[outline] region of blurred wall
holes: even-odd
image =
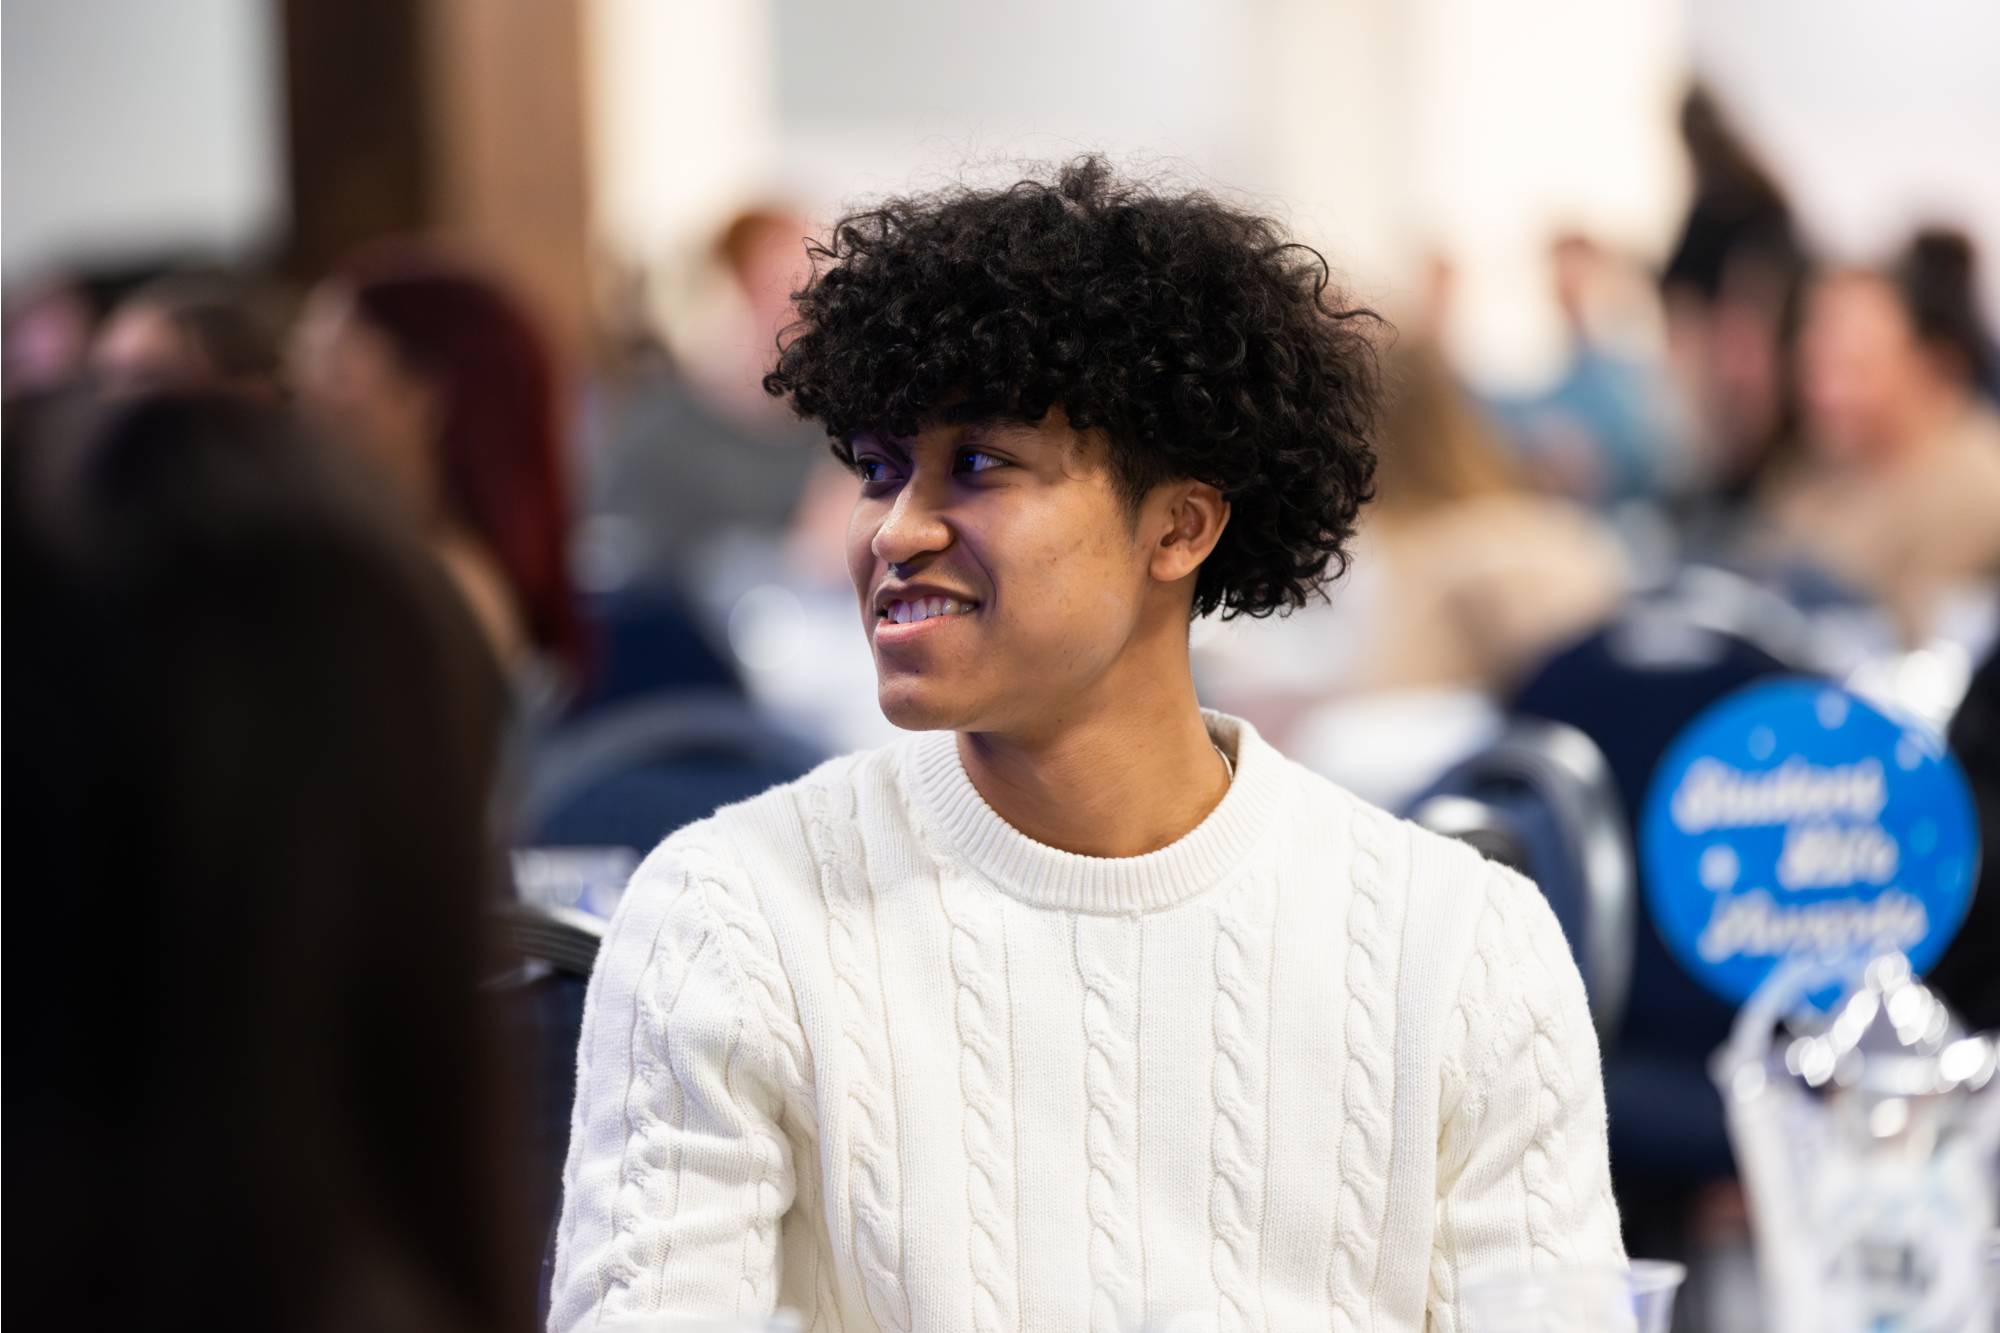
[[[1021,0],[1009,5],[946,5],[917,0],[863,0],[834,7],[802,0],[775,0],[778,123],[786,170],[839,202],[958,178],[1011,176],[1018,158],[1060,158],[1088,148],[1238,184],[1255,175],[1262,147],[1242,96],[1250,33],[1234,0]]]
[[[1463,358],[1481,378],[1520,381],[1551,373],[1562,349],[1543,260],[1550,230],[1580,224],[1641,253],[1666,246],[1683,191],[1670,114],[1685,73],[1677,0],[1528,0],[1501,6],[1466,0],[1027,0],[1005,6],[928,0],[745,0],[717,6],[590,0],[598,236],[671,286],[708,229],[733,206],[762,195],[794,198],[824,218],[880,193],[1010,176],[1019,162],[1103,149],[1125,163],[1232,190],[1318,244],[1361,298],[1396,310],[1408,302],[1423,259],[1441,249],[1462,263]]]
[[[1270,156],[1267,188],[1294,202],[1301,232],[1320,240],[1392,317],[1408,316],[1419,301],[1426,262],[1434,255],[1451,261],[1457,274],[1448,337],[1462,370],[1492,388],[1525,388],[1555,374],[1565,349],[1545,259],[1551,233],[1580,227],[1619,249],[1650,260],[1669,243],[1686,187],[1670,118],[1686,74],[1679,0],[1522,0],[1498,6],[1481,0],[1252,0],[1240,10],[1252,24],[1256,47],[1242,91]]]
[[[1454,349],[1475,378],[1520,387],[1548,374],[1562,352],[1543,256],[1550,230],[1580,225],[1642,257],[1656,257],[1676,224],[1684,183],[1670,113],[1690,59],[1714,82],[1793,193],[1815,238],[1841,256],[1875,256],[1922,218],[1958,221],[1982,241],[1989,292],[2000,310],[2000,173],[1984,166],[2000,137],[2000,7],[1991,0],[1620,0],[1526,0],[1500,7],[1477,0],[1027,0],[1006,7],[946,0],[728,0],[564,0],[530,5],[424,0],[404,16],[424,32],[415,49],[412,199],[390,221],[442,224],[508,253],[576,346],[585,305],[584,229],[612,263],[677,282],[717,221],[753,198],[791,198],[825,218],[846,202],[1094,148],[1244,193],[1323,247],[1361,297],[1406,312],[1430,253],[1453,257],[1461,274]],[[321,0],[4,0],[4,267],[9,279],[66,259],[145,259],[176,248],[229,256],[284,241],[289,178],[280,14],[346,11]],[[324,122],[329,135],[355,139],[382,59],[351,74],[310,46],[294,59],[328,70],[352,105]],[[314,205],[328,251],[349,234],[333,198]]]
[[[655,0],[585,0],[583,38],[591,145],[593,228],[598,241],[623,262],[651,268],[671,263],[721,221],[724,211],[775,185],[776,109],[769,0],[732,0],[725,4],[662,4]]]
[[[0,154],[5,173],[0,235],[6,277],[14,281],[75,257],[109,261],[150,258],[172,248],[228,258],[276,242],[284,222],[284,176],[276,17],[269,0],[175,0],[171,3],[132,3],[128,0],[7,0],[0,14]]]
[[[1687,78],[1682,13],[1676,0],[1548,0],[1495,6],[1480,0],[1427,0],[1406,10],[1415,28],[1405,43],[1417,56],[1410,102],[1415,144],[1412,229],[1452,258],[1461,277],[1451,341],[1463,369],[1494,387],[1525,387],[1554,376],[1568,350],[1551,294],[1548,243],[1561,230],[1581,230],[1612,249],[1646,262],[1663,259],[1674,238],[1688,185],[1673,120]]]

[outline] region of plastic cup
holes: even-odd
[[[1686,1268],[1676,1263],[1640,1260],[1623,1269],[1612,1267],[1570,1267],[1534,1273],[1491,1277],[1467,1284],[1464,1299],[1470,1333],[1668,1333],[1676,1294],[1686,1275]]]

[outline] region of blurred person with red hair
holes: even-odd
[[[311,295],[295,338],[294,369],[303,400],[367,452],[424,524],[434,550],[468,601],[502,664],[517,670],[537,657],[576,676],[584,658],[567,565],[568,506],[558,378],[551,353],[526,312],[492,280],[439,257],[409,249],[370,256],[328,279]]]
[[[1807,561],[1884,603],[1912,643],[1935,632],[1944,601],[1956,587],[1981,584],[2000,573],[2000,415],[1981,389],[1992,373],[1993,345],[1978,311],[1972,248],[1963,235],[1935,229],[1918,235],[1888,270],[1846,269],[1821,277],[1808,293],[1800,344],[1800,384],[1809,457],[1774,486],[1767,506],[1782,554]]]

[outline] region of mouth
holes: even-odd
[[[885,598],[877,608],[876,625],[878,629],[889,627],[913,627],[958,619],[975,614],[980,605],[973,600],[944,596]]]

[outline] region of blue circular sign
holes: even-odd
[[[1974,807],[1964,777],[1934,732],[1893,719],[1845,690],[1815,681],[1785,680],[1749,686],[1710,707],[1678,737],[1657,768],[1641,819],[1644,892],[1652,920],[1677,959],[1701,982],[1730,1001],[1746,1000],[1779,961],[1796,956],[1839,961],[1861,952],[1900,949],[1919,972],[1934,964],[1960,925],[1969,904],[1979,853]]]

